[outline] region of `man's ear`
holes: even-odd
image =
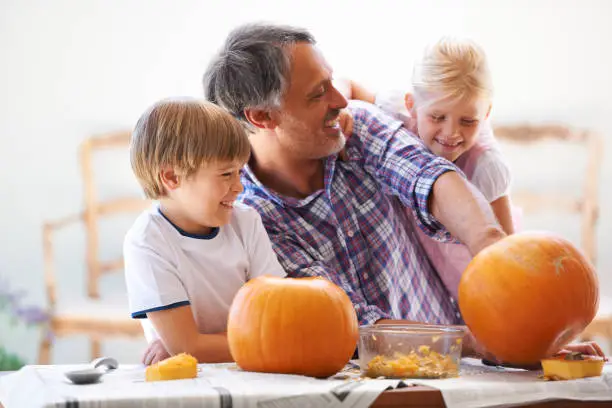
[[[275,115],[268,110],[258,109],[254,108],[244,109],[245,118],[246,117],[250,124],[259,129],[265,129],[270,130],[276,128],[279,122],[275,119]]]
[[[160,174],[160,179],[166,191],[171,191],[176,189],[180,187],[181,181],[181,176],[176,173],[175,169],[170,166],[166,166],[161,169]]]

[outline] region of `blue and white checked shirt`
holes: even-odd
[[[370,104],[353,101],[349,107],[354,119],[353,132],[346,145],[348,161],[340,161],[335,154],[325,159],[324,188],[303,199],[280,196],[262,185],[247,165],[241,177],[245,188],[239,199],[259,212],[281,264],[291,277],[320,276],[328,278],[346,291],[354,305],[361,325],[371,324],[382,318],[405,319],[435,324],[455,324],[460,322],[456,307],[420,245],[413,227],[406,217],[413,213],[419,226],[430,236],[445,241],[453,238],[429,212],[428,198],[437,177],[448,171],[457,171],[453,164],[429,152],[419,139],[404,128],[401,123]]]

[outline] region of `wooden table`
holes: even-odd
[[[422,386],[410,386],[404,388],[391,390],[383,392],[373,403],[372,408],[397,408],[402,407],[413,408],[445,408],[445,403],[439,390],[430,387]],[[583,401],[561,400],[525,404],[520,407],[537,408],[612,408],[612,401]]]

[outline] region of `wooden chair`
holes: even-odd
[[[498,126],[493,129],[498,140],[529,144],[540,142],[549,139],[580,144],[585,147],[588,157],[586,172],[584,179],[582,194],[579,198],[528,191],[516,190],[512,191],[512,200],[527,213],[549,208],[580,214],[581,220],[581,247],[585,254],[595,266],[597,257],[596,232],[595,228],[599,217],[599,193],[600,173],[603,151],[603,140],[599,134],[592,132],[559,125],[522,125],[520,126]],[[602,337],[608,340],[611,354],[612,352],[612,303],[610,299],[601,299],[598,314],[592,323],[580,336],[580,340],[588,340],[597,337]]]
[[[130,132],[119,132],[111,134],[89,138],[81,146],[80,153],[82,174],[84,185],[84,209],[82,213],[73,215],[57,220],[43,223],[43,232],[44,276],[49,307],[50,320],[47,333],[41,340],[39,351],[39,364],[49,364],[52,341],[52,337],[59,337],[80,334],[86,335],[90,338],[92,359],[100,356],[100,341],[104,338],[119,336],[138,337],[144,336],[141,325],[129,317],[127,303],[124,308],[119,308],[119,313],[113,313],[113,306],[99,301],[99,279],[103,274],[123,269],[123,257],[103,262],[99,256],[99,220],[106,216],[123,213],[140,212],[151,203],[139,197],[127,197],[105,201],[99,201],[96,194],[92,159],[96,151],[107,149],[127,148],[130,140]],[[61,311],[58,307],[57,301],[53,237],[55,232],[72,224],[84,222],[86,237],[86,280],[88,297],[92,300],[80,310]]]

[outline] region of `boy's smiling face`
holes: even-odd
[[[231,216],[234,202],[243,189],[240,179],[240,171],[245,163],[240,161],[220,161],[206,164],[194,173],[188,176],[175,174],[163,174],[162,178],[171,177],[177,182],[171,187],[166,186],[169,198],[173,201],[171,212],[172,221],[180,228],[189,233],[196,234],[209,234],[213,228],[229,223]]]

